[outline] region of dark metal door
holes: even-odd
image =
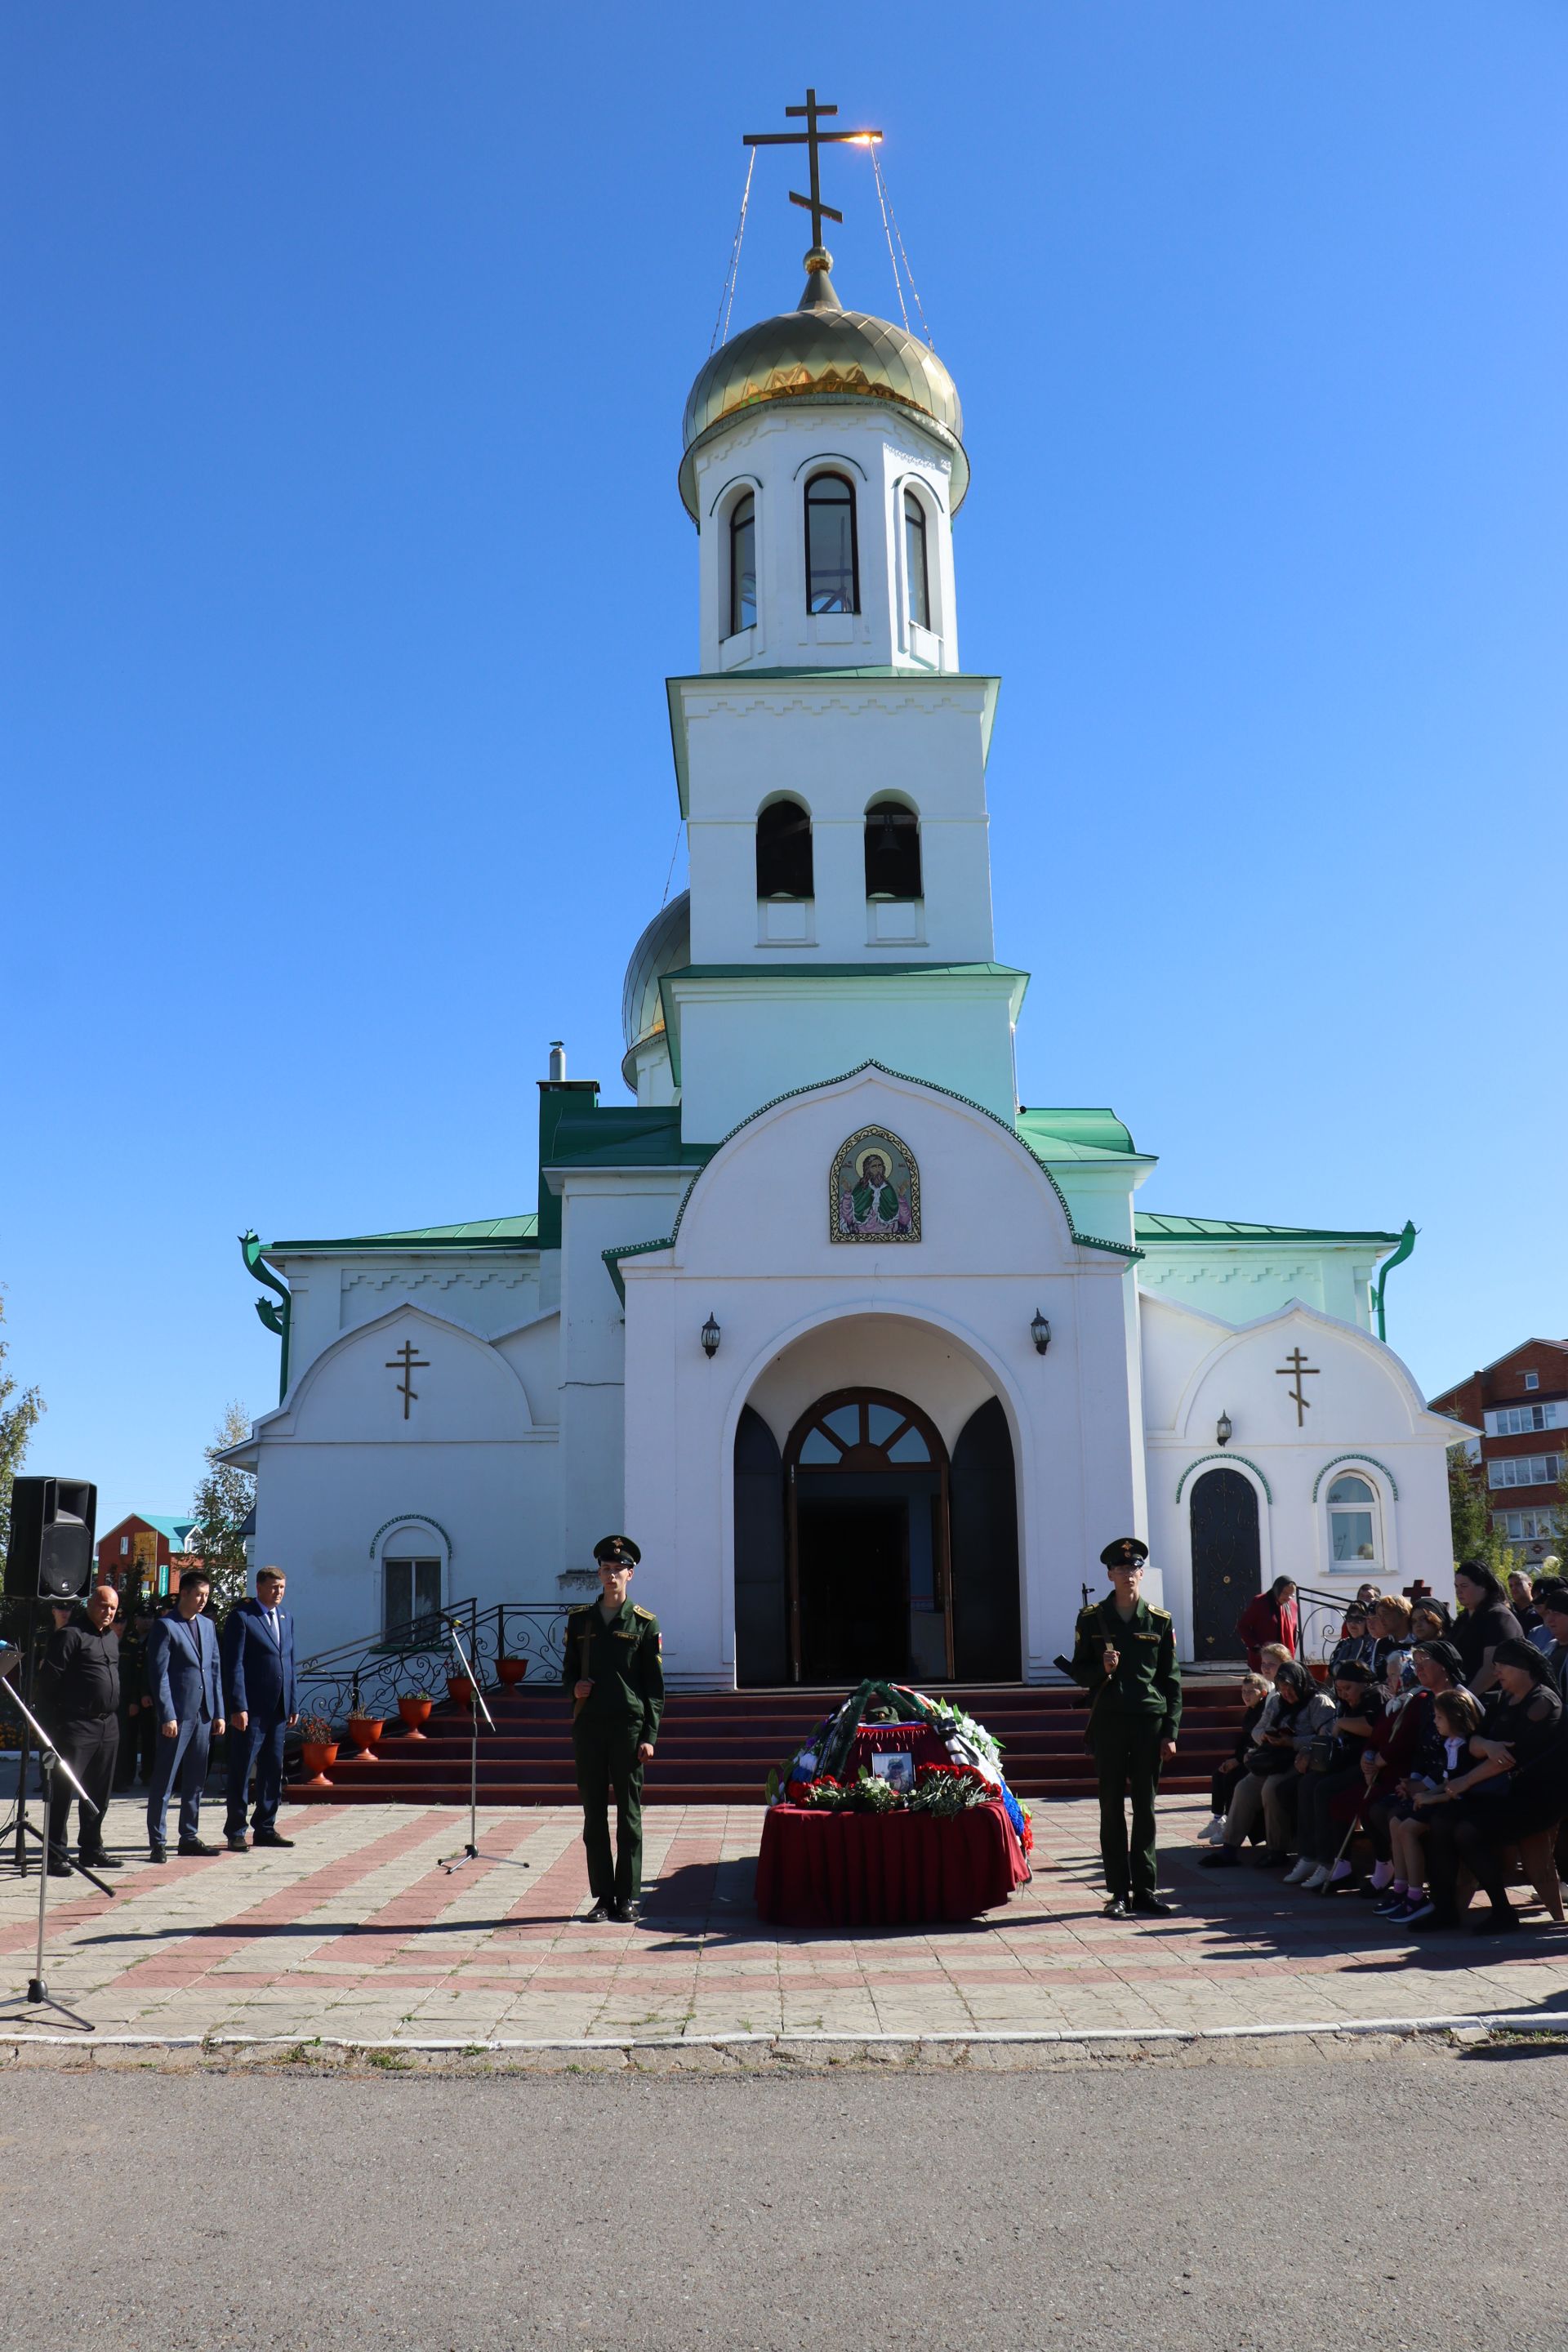
[[[1235,1630],[1237,1616],[1260,1588],[1260,1556],[1258,1498],[1251,1483],[1239,1472],[1224,1468],[1208,1471],[1193,1484],[1189,1506],[1192,1551],[1194,1657],[1199,1661],[1241,1658],[1245,1649]]]

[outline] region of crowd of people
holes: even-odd
[[[1568,1581],[1513,1575],[1506,1587],[1483,1562],[1468,1560],[1456,1572],[1457,1615],[1431,1595],[1412,1600],[1364,1585],[1348,1608],[1322,1683],[1301,1660],[1295,1587],[1285,1578],[1250,1605],[1237,1626],[1249,1654],[1242,1719],[1231,1758],[1214,1776],[1205,1867],[1237,1867],[1250,1844],[1257,1867],[1282,1872],[1284,1882],[1317,1897],[1352,1892],[1392,1925],[1421,1930],[1454,1927],[1474,1889],[1489,1899],[1469,1923],[1478,1933],[1511,1933],[1521,1924],[1506,1891],[1510,1859],[1522,1840],[1561,1836],[1568,1808]]]

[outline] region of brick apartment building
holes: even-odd
[[[1471,1444],[1479,1457],[1495,1527],[1531,1568],[1550,1552],[1564,1553],[1563,1478],[1568,1454],[1568,1340],[1531,1339],[1430,1401],[1430,1410],[1479,1428],[1484,1433]]]

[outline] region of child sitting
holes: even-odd
[[[1222,1839],[1226,1812],[1237,1784],[1246,1772],[1245,1759],[1253,1743],[1253,1732],[1272,1686],[1264,1675],[1249,1671],[1242,1677],[1241,1691],[1244,1711],[1230,1759],[1216,1769],[1211,1778],[1211,1819],[1199,1829],[1198,1836],[1201,1841],[1215,1844]]]
[[[1426,1829],[1419,1801],[1470,1769],[1469,1741],[1483,1721],[1481,1705],[1468,1689],[1437,1692],[1433,1697],[1432,1711],[1436,1736],[1428,1753],[1420,1758],[1422,1768],[1397,1784],[1398,1801],[1391,1810],[1388,1826],[1394,1875],[1385,1895],[1376,1906],[1376,1914],[1402,1926],[1431,1909],[1425,1890],[1425,1843]]]

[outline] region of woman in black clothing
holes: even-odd
[[[1477,1932],[1518,1931],[1521,1918],[1508,1900],[1501,1855],[1521,1839],[1557,1825],[1568,1811],[1568,1739],[1563,1704],[1546,1659],[1527,1640],[1519,1637],[1500,1642],[1493,1658],[1498,1687],[1481,1735],[1469,1744],[1479,1764],[1422,1805],[1429,1822],[1427,1875],[1433,1907],[1426,1917],[1407,1923],[1430,1927],[1453,1927],[1458,1921],[1457,1882],[1460,1869],[1468,1869],[1489,1898],[1490,1907],[1473,1923]],[[1503,1781],[1500,1791],[1487,1784]]]
[[[1361,1762],[1372,1793],[1362,1818],[1377,1859],[1373,1873],[1359,1892],[1369,1896],[1390,1892],[1394,1877],[1390,1824],[1409,1804],[1411,1775],[1442,1779],[1443,1744],[1435,1722],[1432,1701],[1436,1695],[1462,1687],[1462,1662],[1451,1641],[1434,1640],[1417,1643],[1411,1660],[1417,1687],[1404,1698],[1396,1713],[1385,1716]]]
[[[1483,1561],[1470,1560],[1461,1564],[1455,1571],[1455,1591],[1462,1610],[1448,1636],[1464,1660],[1464,1683],[1479,1697],[1495,1685],[1494,1652],[1502,1641],[1522,1639],[1521,1629],[1499,1580]]]
[[[1209,1843],[1218,1843],[1223,1834],[1226,1815],[1237,1785],[1247,1770],[1246,1758],[1254,1744],[1255,1729],[1271,1688],[1264,1675],[1248,1672],[1242,1677],[1241,1689],[1244,1711],[1234,1742],[1231,1759],[1217,1767],[1211,1777],[1211,1820],[1199,1830],[1199,1838]]]

